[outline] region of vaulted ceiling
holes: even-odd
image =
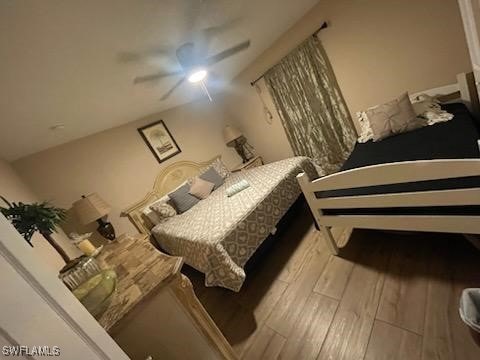
[[[251,46],[246,50],[213,66],[213,74],[208,78],[207,85],[212,92],[222,91],[231,79],[245,68],[315,4],[315,0],[62,0],[2,0],[0,4],[0,157],[11,160],[63,143],[132,121],[147,115],[189,102],[205,95],[199,87],[185,81],[167,101],[160,101],[161,96],[179,79],[174,76],[146,83],[133,85],[134,77],[162,71],[179,69],[175,57],[175,48],[193,38],[205,28],[216,27],[208,44],[208,54],[214,54],[247,39],[251,39]],[[51,130],[58,125],[64,125],[62,129]]]

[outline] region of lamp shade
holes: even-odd
[[[229,125],[228,125],[224,128],[223,132],[223,136],[226,144],[229,145],[237,139],[243,136],[243,134],[237,129],[236,128]]]
[[[110,206],[96,193],[91,194],[86,196],[82,196],[82,198],[74,203],[73,206],[74,210],[78,217],[81,223],[85,225],[93,222],[107,215],[111,210]]]

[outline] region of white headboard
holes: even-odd
[[[150,235],[150,232],[152,225],[148,219],[142,213],[143,209],[149,204],[169,193],[186,180],[195,176],[212,164],[215,160],[220,158],[220,154],[214,158],[205,162],[181,161],[173,163],[161,170],[155,180],[152,190],[145,195],[146,196],[121,212],[121,217],[127,217],[139,231],[139,232]]]

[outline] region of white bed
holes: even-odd
[[[394,137],[390,144],[395,143],[398,150],[402,151],[401,141],[409,137],[409,144],[413,147],[412,136],[422,135],[415,140],[423,146],[423,153],[436,150],[442,153],[441,158],[432,158],[427,155],[425,160],[390,162],[377,161],[374,165],[352,168],[321,178],[311,180],[307,174],[301,173],[297,178],[319,228],[322,232],[331,252],[336,255],[339,250],[330,230],[334,226],[353,228],[461,233],[466,234],[480,234],[480,192],[480,163],[475,126],[471,126],[472,132],[466,131],[464,137],[460,137],[456,143],[452,139],[454,131],[447,132],[454,123],[455,117],[450,123],[438,124]],[[461,101],[475,114],[478,109],[478,97],[472,74],[459,74],[457,84],[421,92],[431,95],[443,94],[453,91],[457,91]],[[410,186],[428,181],[439,181],[444,183],[447,179],[455,184],[441,189],[434,189],[426,186],[419,190],[385,191],[386,187]],[[370,144],[369,152],[372,156],[381,152],[374,152],[381,148],[384,155],[390,149],[384,146],[388,140]],[[469,146],[462,154],[469,158],[455,158],[454,151],[461,142],[463,149],[468,136]],[[440,134],[439,129],[447,130],[443,143],[451,142],[446,149],[441,149],[442,140],[431,134]],[[356,192],[358,189],[378,187],[375,193]],[[428,138],[432,146],[420,143]],[[424,159],[415,155],[411,154],[414,159]],[[465,179],[469,179],[469,183],[465,185]]]

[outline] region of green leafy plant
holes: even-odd
[[[70,261],[69,257],[56,241],[51,236],[53,232],[56,232],[56,227],[66,219],[66,210],[61,208],[56,207],[47,202],[27,204],[21,202],[15,203],[11,203],[1,195],[0,197],[8,207],[0,207],[0,211],[13,225],[28,243],[32,247],[31,239],[34,233],[38,231],[55,249],[60,255],[66,263]]]

